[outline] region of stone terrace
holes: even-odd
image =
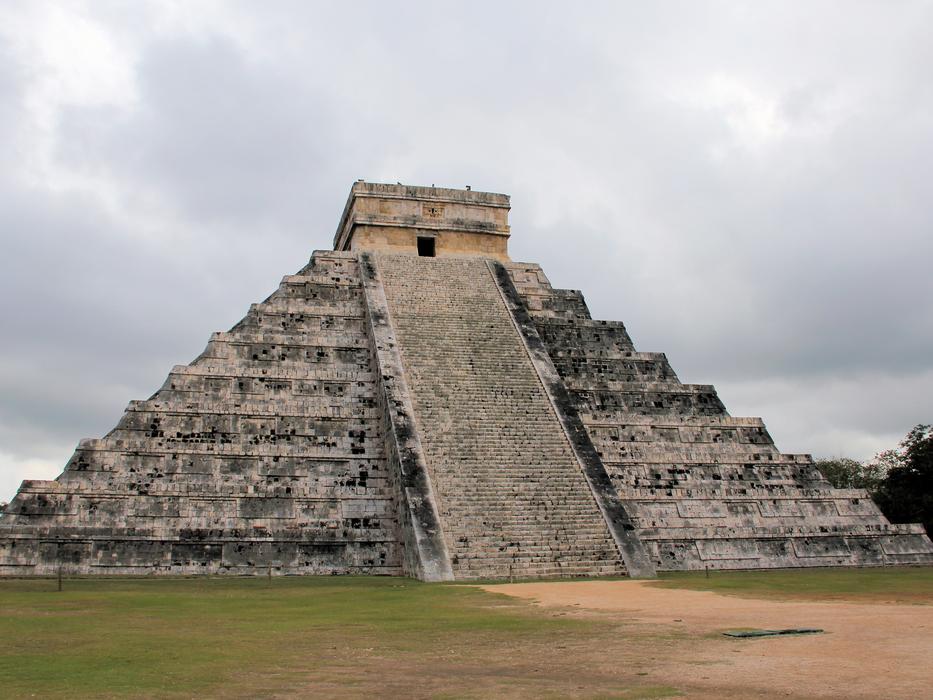
[[[387,472],[376,393],[378,388],[364,325],[364,307],[357,262],[354,255],[319,252],[299,274],[286,277],[275,294],[253,308],[230,332],[214,334],[204,352],[188,366],[175,366],[161,389],[147,401],[132,401],[118,426],[102,439],[84,440],[57,481],[26,481],[0,521],[0,574],[50,574],[63,564],[73,573],[264,573],[401,573],[394,492]]]
[[[784,455],[777,450],[760,418],[730,418],[712,386],[682,384],[662,354],[637,352],[622,323],[592,320],[580,291],[553,289],[538,265],[513,263],[508,267],[552,359],[597,450],[658,569],[755,568],[933,563],[933,547],[919,525],[890,525],[864,490],[835,490],[815,468],[809,455]]]

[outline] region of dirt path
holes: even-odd
[[[806,602],[748,599],[707,592],[661,588],[644,581],[608,581],[604,582],[530,583],[483,586],[488,591],[533,600],[542,606],[572,608],[578,614],[612,615],[647,626],[688,634],[691,644],[672,643],[670,658],[656,659],[644,675],[659,683],[684,688],[688,697],[735,697],[778,696],[808,698],[902,698],[912,700],[933,697],[933,606],[834,602]],[[721,636],[723,630],[737,628],[783,628],[814,627],[825,629],[825,634],[738,640]]]

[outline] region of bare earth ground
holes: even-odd
[[[533,601],[542,606],[572,615],[616,618],[634,624],[629,644],[639,644],[640,631],[653,630],[639,675],[646,684],[678,688],[686,697],[705,698],[737,697],[854,698],[908,698],[912,700],[933,697],[933,606],[889,603],[807,602],[743,598],[702,591],[662,588],[648,582],[626,580],[505,584],[482,586],[485,590]],[[825,634],[732,640],[720,634],[726,629],[811,627],[824,628]],[[620,653],[624,645],[592,651],[594,656],[604,654],[606,664],[615,664],[614,653]],[[663,629],[671,633],[667,644],[658,645],[652,637]]]

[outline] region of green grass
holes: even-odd
[[[283,692],[325,695],[405,694],[423,697],[451,693],[457,697],[496,694],[504,688],[537,689],[561,688],[561,672],[571,677],[573,667],[545,661],[556,640],[584,646],[610,632],[608,624],[552,615],[531,606],[469,587],[424,584],[405,579],[357,577],[301,578],[97,579],[66,580],[61,593],[53,580],[0,580],[0,693],[4,696],[67,697],[172,696],[215,695],[248,697]],[[674,692],[668,688],[619,684],[618,679],[597,678],[591,694],[618,697],[662,697]]]
[[[0,697],[248,697],[280,695],[337,697],[390,696],[421,697],[581,697],[650,698],[677,695],[658,666],[664,658],[689,653],[696,640],[675,629],[632,624],[622,617],[544,608],[467,586],[427,584],[400,578],[342,577],[257,578],[67,579],[61,593],[52,579],[0,580]],[[667,574],[655,585],[765,598],[838,599],[872,602],[933,603],[933,567],[904,569],[826,570]]]
[[[663,587],[710,591],[747,597],[826,600],[841,599],[866,602],[933,603],[933,567],[910,568],[830,569],[801,570],[710,572],[708,578],[705,572],[680,572],[663,574],[658,585]]]

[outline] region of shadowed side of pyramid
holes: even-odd
[[[658,570],[774,568],[824,566],[872,566],[933,563],[933,546],[920,524],[894,525],[887,521],[864,489],[834,489],[816,468],[810,456],[779,453],[760,418],[731,418],[711,385],[682,384],[662,353],[637,352],[622,323],[592,319],[580,291],[553,289],[540,266],[514,263],[506,265],[612,481]]]

